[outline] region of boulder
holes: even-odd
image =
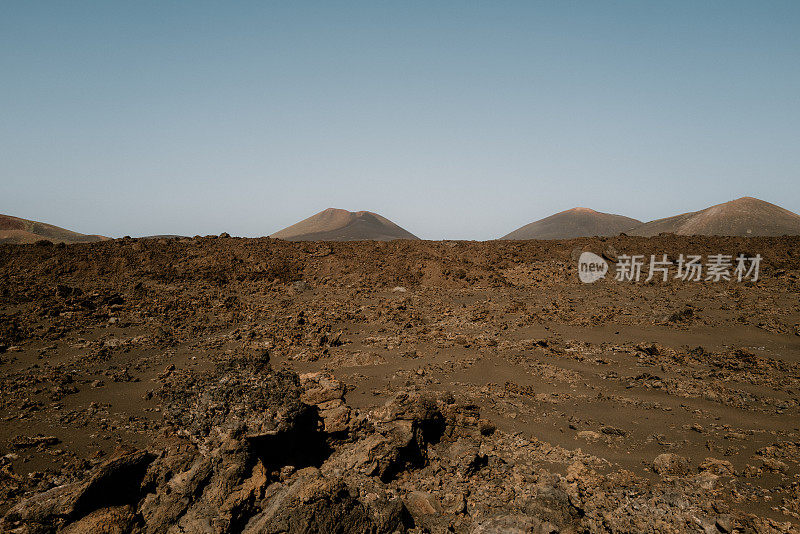
[[[98,509],[83,518],[69,525],[60,532],[63,534],[127,534],[132,532],[137,523],[134,507],[128,505]]]
[[[653,470],[658,474],[662,476],[683,476],[689,473],[690,465],[687,459],[681,456],[671,453],[664,453],[657,456],[653,462]]]
[[[706,458],[698,467],[699,471],[706,472],[706,471],[718,476],[730,476],[734,475],[734,469],[730,461],[713,458]]]
[[[141,484],[146,472],[147,467],[155,457],[152,453],[140,450],[131,451],[123,449],[116,452],[107,460],[93,470],[86,481],[57,487],[22,501],[8,511],[2,521],[3,530],[23,525],[31,532],[52,532],[66,524],[82,518],[99,509],[136,503],[141,493]]]

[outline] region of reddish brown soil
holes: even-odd
[[[751,514],[787,525],[800,520],[800,238],[669,237],[619,237],[550,242],[418,242],[291,243],[272,239],[209,238],[112,241],[71,245],[0,245],[0,456],[4,456],[0,515],[24,497],[78,477],[122,444],[144,449],[165,436],[160,390],[178,378],[200,373],[229,358],[268,350],[274,368],[287,367],[300,373],[328,371],[347,385],[347,403],[355,409],[373,410],[401,391],[450,391],[475,403],[504,436],[518,436],[595,457],[600,473],[627,473],[641,484],[661,482],[652,461],[668,452],[687,459],[689,473],[703,472],[708,458],[730,462],[732,471],[710,490],[709,502],[732,513]],[[611,254],[760,254],[764,258],[759,282],[600,282],[585,286],[577,280],[575,249]]]

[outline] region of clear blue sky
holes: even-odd
[[[650,220],[749,195],[800,212],[800,1],[790,1],[468,2],[303,2],[35,1],[3,1],[0,14],[0,212],[44,221],[78,231],[116,236],[170,233],[263,236],[328,207],[379,212],[422,238],[491,239],[557,211],[579,206]]]

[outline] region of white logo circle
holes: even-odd
[[[584,252],[579,256],[578,269],[579,280],[584,283],[592,283],[604,277],[608,271],[608,264],[602,257],[590,252]]]

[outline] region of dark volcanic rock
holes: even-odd
[[[154,459],[154,455],[146,451],[122,451],[95,469],[85,482],[56,487],[22,502],[11,509],[4,518],[2,525],[9,530],[16,526],[21,527],[20,532],[53,532],[58,528],[72,521],[83,517],[97,510],[111,506],[135,503],[139,498],[141,491],[141,483],[148,465]]]

